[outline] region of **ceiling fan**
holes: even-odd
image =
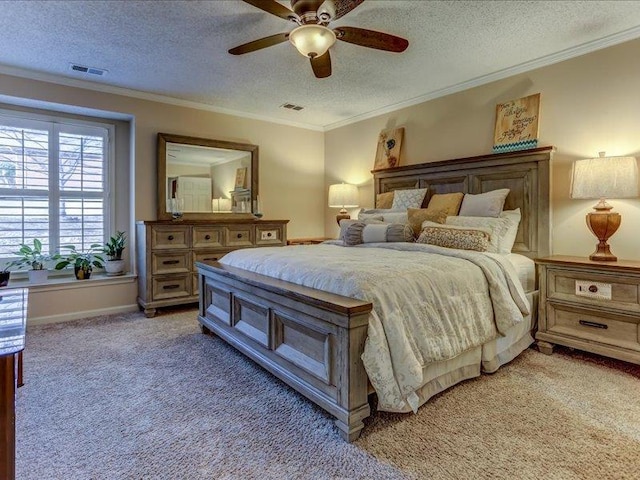
[[[242,0],[270,14],[296,23],[298,26],[291,31],[276,34],[243,44],[229,50],[230,54],[241,55],[285,42],[289,40],[301,54],[309,58],[314,73],[317,78],[329,77],[332,71],[329,49],[338,40],[370,48],[399,53],[405,51],[409,44],[406,39],[389,34],[371,30],[353,27],[339,27],[332,29],[328,27],[329,23],[342,17],[360,5],[365,0],[291,0],[291,10],[274,0]]]

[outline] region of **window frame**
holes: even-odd
[[[77,118],[65,117],[63,112],[41,113],[22,111],[18,111],[0,108],[0,124],[24,128],[35,128],[48,131],[49,140],[48,163],[50,173],[52,161],[57,174],[59,163],[59,134],[102,136],[104,138],[103,155],[103,193],[79,192],[76,196],[72,191],[61,195],[62,190],[59,183],[59,174],[54,178],[49,177],[49,188],[43,192],[49,200],[49,253],[60,252],[60,201],[64,198],[83,198],[94,199],[98,198],[103,200],[103,234],[102,243],[106,242],[109,237],[115,230],[115,178],[116,124],[106,123],[107,119]],[[0,195],[10,196],[12,190],[0,188]],[[0,256],[0,262],[11,260],[17,257],[12,256]]]

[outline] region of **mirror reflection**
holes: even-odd
[[[251,212],[250,170],[251,156],[250,152],[175,143],[168,142],[166,149],[166,175],[168,199],[167,212],[182,208],[182,213],[210,212],[223,213],[246,213]]]
[[[253,145],[165,134],[158,134],[158,190],[160,203],[158,219],[203,218],[219,214],[250,214],[257,211],[257,146]]]

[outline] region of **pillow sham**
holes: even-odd
[[[462,201],[458,215],[463,216],[498,217],[502,211],[506,198],[511,189],[506,188],[491,191],[479,194],[465,194]]]
[[[405,224],[367,224],[363,222],[357,222],[347,226],[344,237],[344,244],[347,246],[355,246],[363,243],[386,242],[413,242],[413,232],[410,226]]]
[[[381,220],[387,223],[408,223],[407,213],[407,209],[362,209],[358,214],[358,219],[363,220],[370,219]]]
[[[399,190],[395,190],[393,199],[392,208],[397,209],[419,208],[421,207],[425,196],[427,192],[427,188],[417,188],[419,189]]]
[[[391,209],[393,204],[394,191],[389,192],[377,194],[376,199],[376,209]]]
[[[517,232],[520,219],[520,209],[502,212],[499,218],[489,217],[455,216],[448,216],[445,223],[448,225],[460,226],[474,228],[484,228],[489,229],[491,233],[490,244],[488,252],[497,253],[510,253],[514,243]]]
[[[449,248],[478,251],[484,252],[489,250],[491,233],[486,229],[475,229],[471,228],[446,225],[428,226],[427,224],[418,237],[417,243],[429,244]]]
[[[448,215],[457,215],[465,193],[459,192],[454,193],[444,194],[434,194],[431,198],[427,208],[434,210],[445,210]]]
[[[446,210],[418,209],[413,209],[411,208],[407,210],[408,222],[412,228],[416,238],[419,236],[422,229],[422,225],[424,221],[429,221],[441,224],[445,223],[447,216]]]

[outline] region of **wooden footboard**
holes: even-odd
[[[200,296],[199,319],[204,332],[213,332],[286,383],[334,416],[341,435],[347,442],[357,439],[364,425],[362,420],[370,415],[368,400],[368,380],[361,358],[367,333],[368,316],[372,308],[371,303],[304,287],[214,262],[198,263]]]

